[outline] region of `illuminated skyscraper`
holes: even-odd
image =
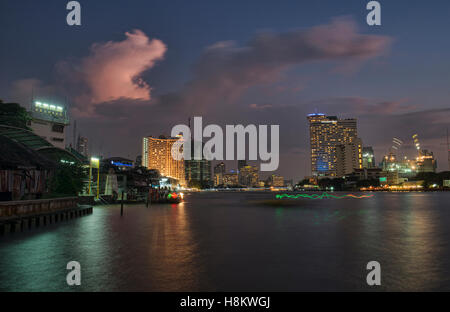
[[[155,169],[159,171],[162,176],[173,178],[178,180],[178,183],[183,186],[186,186],[185,177],[185,172],[184,159],[176,160],[172,157],[171,150],[174,143],[178,140],[183,138],[177,137],[171,137],[167,138],[163,136],[158,138],[150,137],[143,137],[142,166],[146,167],[149,169]]]
[[[323,114],[314,113],[307,116],[309,122],[310,132],[311,164],[312,176],[336,176],[337,172],[336,163],[337,165],[336,146],[342,144],[349,144],[354,142],[357,138],[357,123],[356,119],[339,119],[335,116],[327,116]]]

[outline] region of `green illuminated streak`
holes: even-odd
[[[352,194],[347,194],[342,196],[338,196],[330,194],[329,195],[326,191],[320,195],[316,194],[308,195],[310,194],[298,194],[294,195],[288,194],[277,194],[276,197],[278,199],[289,198],[296,199],[301,198],[316,199],[333,198],[337,199],[348,198],[357,198],[355,199],[369,198],[374,196],[373,194],[369,195],[363,195],[359,196]]]

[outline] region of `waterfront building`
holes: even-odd
[[[421,150],[419,151],[419,155],[416,159],[417,167],[417,172],[421,173],[426,172],[436,172],[437,165],[436,161],[432,152],[425,149],[426,150]]]
[[[362,163],[363,159],[362,154],[362,139],[357,138],[352,142],[336,145],[336,176],[341,177],[353,173],[355,169],[362,169],[363,167]]]
[[[202,152],[202,159],[198,160],[194,159],[194,148],[191,149],[191,160],[185,160],[185,179],[189,187],[190,186],[210,187],[211,181],[211,160],[206,160]],[[194,141],[192,141],[190,146],[194,146]],[[203,149],[203,143],[202,146]]]
[[[270,186],[277,187],[281,187],[285,186],[285,184],[284,177],[279,175],[273,174],[268,177],[268,185]]]
[[[78,136],[76,150],[81,154],[87,157],[88,157],[88,140],[86,137]]]
[[[362,167],[365,168],[369,169],[371,168],[375,168],[376,166],[373,148],[369,146],[362,148]]]
[[[101,165],[102,169],[109,168],[113,167],[118,169],[120,171],[126,170],[130,170],[133,166],[133,162],[132,160],[121,157],[109,157],[111,158],[101,159]]]
[[[397,178],[394,180],[398,181],[398,178],[411,178],[417,175],[417,161],[413,159],[408,159],[406,156],[402,158],[398,158],[396,154],[391,151],[389,154],[384,156],[382,161],[380,165],[384,172],[397,172]]]
[[[185,175],[185,163],[184,159],[176,160],[172,157],[171,150],[174,143],[183,138],[179,137],[169,137],[161,136],[157,138],[151,136],[143,138],[142,153],[142,166],[151,169],[157,169],[161,175],[170,178],[176,179],[181,186],[186,186]]]
[[[237,173],[227,173],[223,175],[223,185],[226,186],[235,186],[239,185],[239,178]]]
[[[351,176],[355,176],[358,180],[380,180],[380,178],[386,177],[386,173],[380,168],[356,168]]]
[[[357,123],[356,119],[339,119],[335,116],[327,116],[324,114],[315,113],[307,116],[309,122],[311,157],[311,170],[313,176],[328,176],[332,177],[337,175],[337,164],[336,149],[337,145],[352,143],[357,139]]]
[[[0,134],[0,201],[6,201],[26,199],[33,199],[40,198],[49,192],[49,186],[57,164],[46,157],[39,152],[34,150],[23,144]]]
[[[32,118],[29,122],[29,126],[33,131],[35,133],[46,140],[54,146],[65,150],[66,142],[65,128],[69,125],[69,120],[66,108],[60,105],[57,105],[40,101],[33,101],[30,114]]]
[[[258,186],[259,176],[258,167],[256,166],[250,166],[249,165],[242,167],[239,171],[239,184],[249,187],[256,187]]]
[[[215,166],[214,169],[214,186],[222,185],[223,183],[223,176],[225,173],[225,166],[224,162],[221,162]]]

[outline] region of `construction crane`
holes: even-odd
[[[447,127],[446,136],[447,141],[446,143],[442,143],[439,145],[446,145],[448,154],[448,168],[450,172],[450,148],[449,131]]]

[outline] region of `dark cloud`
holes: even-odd
[[[182,93],[184,104],[199,112],[221,103],[233,104],[243,92],[254,86],[272,84],[278,80],[282,72],[294,66],[317,61],[345,61],[360,62],[378,56],[386,51],[391,41],[389,37],[384,36],[368,35],[358,33],[357,25],[350,19],[346,18],[334,19],[330,24],[317,26],[312,28],[281,33],[267,33],[259,34],[242,47],[231,41],[221,42],[207,48],[194,67],[194,79],[188,83]]]

